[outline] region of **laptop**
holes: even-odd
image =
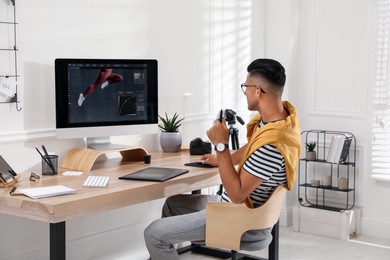
[[[172,168],[156,167],[149,167],[147,168],[130,173],[123,176],[119,177],[119,179],[128,180],[137,180],[146,181],[163,182],[173,178],[186,173],[190,171],[187,169]]]

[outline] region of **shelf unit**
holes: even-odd
[[[0,26],[12,26],[11,30],[13,35],[9,41],[13,42],[12,43],[12,47],[6,46],[8,47],[0,46],[0,52],[12,52],[12,59],[14,63],[12,65],[10,61],[9,68],[13,67],[13,71],[6,72],[0,71],[0,79],[7,78],[15,78],[15,93],[9,101],[0,102],[0,104],[9,103],[15,103],[17,111],[21,111],[21,108],[19,106],[20,101],[18,99],[18,77],[17,54],[18,53],[16,32],[17,28],[16,15],[16,11],[15,0],[10,0],[10,5],[12,5],[13,19],[12,21],[8,21],[0,20]],[[4,35],[4,39],[8,39],[7,35]]]
[[[301,132],[301,136],[303,144],[315,141],[317,145],[315,149],[317,155],[316,160],[306,160],[305,153],[301,153],[304,157],[300,159],[298,167],[298,198],[299,202],[302,206],[334,211],[343,211],[351,209],[355,206],[356,169],[356,138],[352,133],[340,131],[318,130],[310,130]],[[348,150],[348,154],[345,161],[336,163],[327,161],[327,157],[330,149],[330,145],[333,137],[339,135],[343,135],[351,138],[351,143]],[[323,183],[313,185],[311,181],[323,175],[330,175],[330,186],[324,186]],[[338,189],[339,178],[345,178],[347,183],[346,189]],[[339,203],[329,202],[329,195],[337,196]]]

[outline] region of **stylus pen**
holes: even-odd
[[[13,196],[20,196],[24,194],[21,193],[17,193],[15,192],[17,188],[18,187],[13,187],[10,192],[10,195]]]
[[[220,113],[219,121],[222,123],[223,115],[223,111],[221,108]]]
[[[54,174],[57,174],[57,172],[56,172],[53,164],[47,151],[44,145],[41,146],[44,152],[46,157],[48,160],[50,164],[51,165],[49,165],[51,169],[52,169]]]
[[[48,164],[51,169],[52,169],[53,173],[57,173],[54,168],[54,166],[50,163],[49,162],[42,154],[36,147],[35,148],[40,155],[43,160]]]
[[[8,170],[8,171],[11,175],[16,176],[17,175],[15,171],[13,170]]]

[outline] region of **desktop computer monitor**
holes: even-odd
[[[57,138],[61,139],[68,138],[87,138],[87,145],[92,148],[99,149],[113,149],[122,147],[110,143],[110,136],[123,135],[135,135],[154,134],[158,132],[158,71],[157,60],[149,59],[79,59],[57,58],[55,62],[56,130]]]

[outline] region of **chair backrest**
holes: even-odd
[[[219,247],[234,250],[240,250],[240,243],[242,234],[248,230],[269,228],[273,226],[279,219],[286,193],[286,189],[279,185],[275,190],[269,199],[261,206],[255,209],[249,208],[243,203],[239,204],[219,202],[208,202],[206,209],[206,246]]]

